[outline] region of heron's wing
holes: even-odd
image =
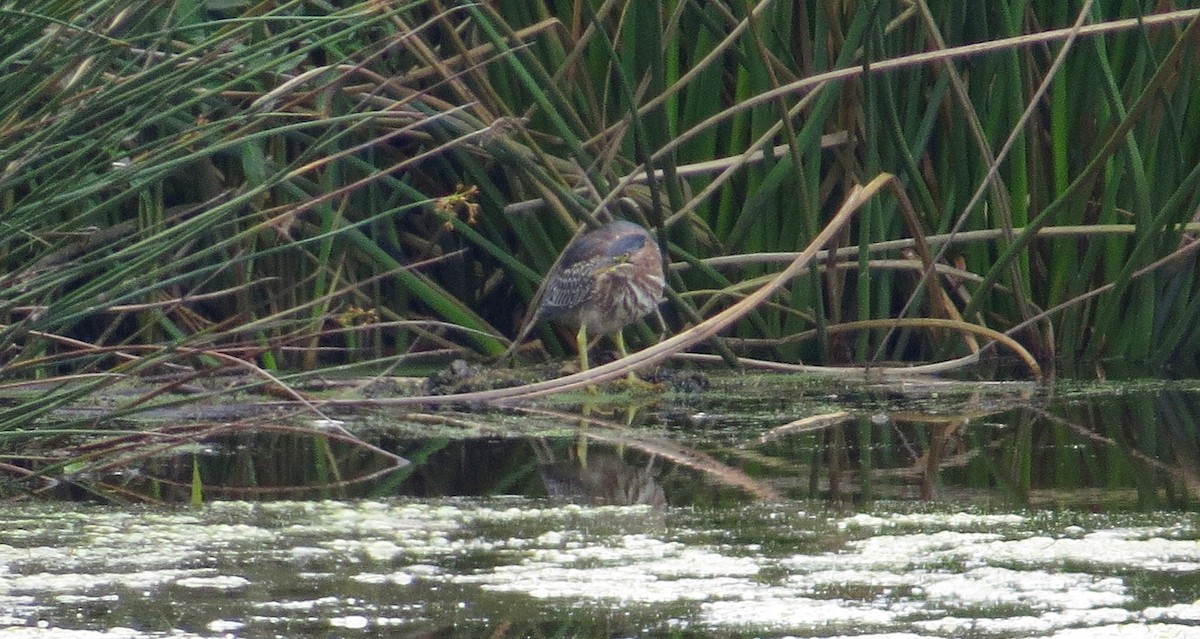
[[[553,319],[570,313],[578,309],[591,297],[596,277],[593,260],[585,260],[571,265],[567,268],[558,271],[551,276],[539,309],[539,315],[544,318]]]

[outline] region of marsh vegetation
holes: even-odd
[[[906,3],[550,1],[283,2],[108,0],[84,3],[0,1],[0,226],[0,438],[14,451],[41,437],[41,448],[73,451],[37,472],[55,474],[87,460],[88,450],[70,447],[136,414],[218,398],[250,401],[267,392],[302,415],[326,418],[331,405],[312,389],[322,379],[374,380],[443,366],[453,358],[485,363],[504,352],[527,318],[543,277],[573,233],[609,215],[635,220],[652,229],[670,263],[663,319],[626,330],[633,356],[580,374],[488,394],[487,400],[558,392],[668,361],[735,366],[863,368],[889,375],[955,371],[1041,380],[1059,369],[1099,371],[1113,362],[1155,370],[1193,370],[1200,347],[1194,231],[1200,195],[1199,11],[1171,4],[1088,0],[1066,3],[928,1]],[[569,356],[570,333],[540,324],[515,354],[519,364]],[[241,422],[203,418],[162,436],[163,447],[192,445]]]

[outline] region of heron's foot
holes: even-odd
[[[581,368],[577,360],[568,361],[557,367],[557,375],[564,376],[575,374],[581,372]]]
[[[631,371],[624,379],[613,383],[623,385],[630,393],[637,394],[644,394],[659,393],[663,390],[664,386],[660,383],[644,380]]]

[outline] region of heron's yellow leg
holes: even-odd
[[[640,378],[631,370],[627,375],[627,382],[631,389],[644,389],[653,388],[654,384],[645,381]],[[612,336],[620,357],[625,358],[628,354],[622,331],[618,331]]]
[[[628,354],[622,331],[618,331],[613,334],[613,339],[619,354],[622,358],[626,357]]]
[[[588,350],[587,333],[585,324],[581,324],[577,336],[577,345],[580,361],[580,372],[585,371],[589,369]]]

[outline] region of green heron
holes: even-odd
[[[582,370],[588,369],[587,342],[588,334],[612,335],[616,346],[623,358],[627,353],[621,330],[655,310],[661,302],[664,283],[661,254],[653,237],[639,225],[623,221],[615,221],[578,237],[566,250],[549,278],[538,312],[538,317],[578,326],[577,342]]]

